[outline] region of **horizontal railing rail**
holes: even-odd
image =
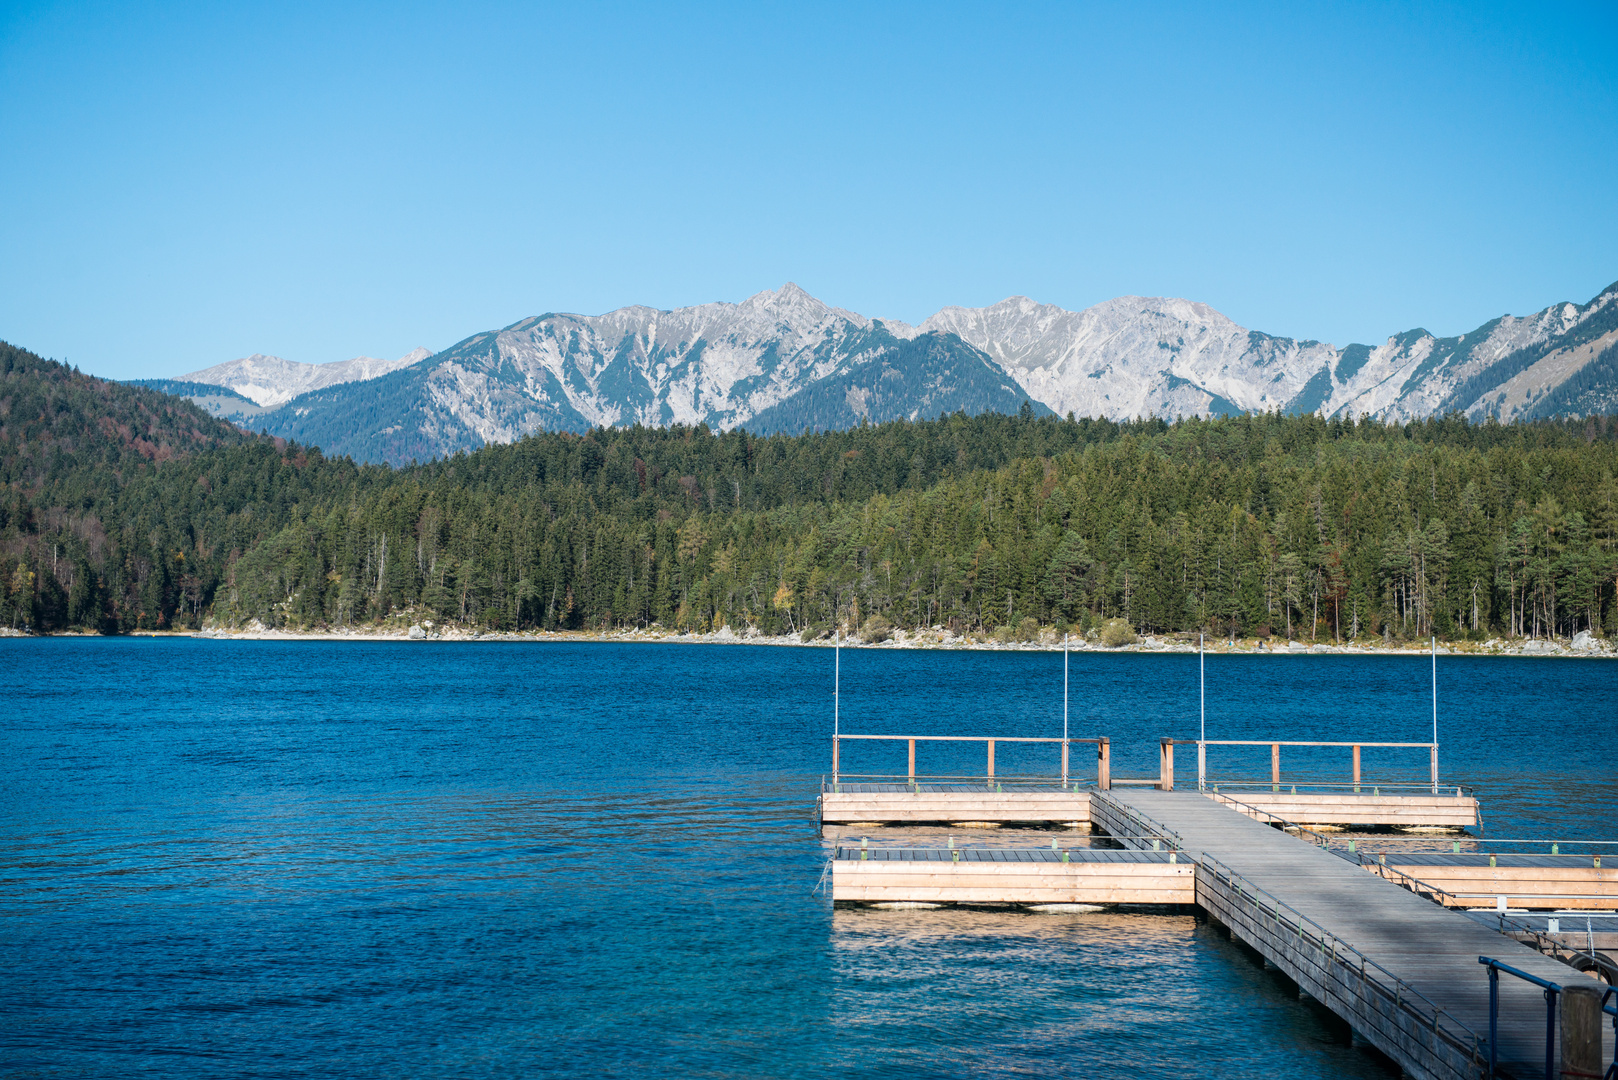
[[[1352,748],[1351,786],[1357,789],[1363,784],[1361,772],[1361,750],[1365,748],[1398,749],[1426,749],[1429,753],[1431,794],[1439,794],[1438,747],[1437,742],[1389,742],[1362,740],[1212,740],[1201,738],[1180,740],[1162,739],[1162,757],[1165,783],[1171,788],[1173,745],[1178,742],[1196,746],[1198,757],[1198,790],[1207,790],[1207,751],[1209,747],[1267,746],[1271,748],[1271,783],[1274,790],[1279,790],[1281,783],[1281,747],[1330,748]]]
[[[865,836],[858,847],[840,844],[834,846],[833,860],[841,861],[882,861],[883,857],[891,858],[891,853],[922,852],[939,852],[956,856],[956,862],[962,853],[1029,852],[1054,852],[1061,856],[1061,862],[1068,863],[1073,853],[1099,850],[1090,845],[1074,845],[1062,846],[1054,841],[1048,847],[1020,846],[995,846],[979,844],[953,844],[953,837],[945,846],[908,844],[871,845]],[[1183,852],[1162,845],[1157,837],[1131,837],[1153,842],[1153,851],[1167,854],[1169,864],[1178,866]]]
[[[1384,876],[1392,875],[1412,891],[1418,894],[1427,893],[1428,898],[1441,903],[1440,896],[1458,900],[1459,895],[1417,877],[1393,865],[1368,859],[1363,853],[1355,853],[1351,848],[1350,853],[1355,855],[1354,861],[1362,867],[1367,867]],[[1341,851],[1335,851],[1342,857],[1347,858]]]
[[[916,743],[921,742],[980,742],[986,744],[986,777],[995,777],[995,748],[997,743],[1061,744],[1060,778],[1065,781],[1069,776],[1069,752],[1072,744],[1094,744],[1097,749],[1097,786],[1104,791],[1110,786],[1110,740],[1106,736],[1090,737],[1037,737],[846,734],[837,733],[832,736],[832,772],[834,781],[840,780],[840,742],[847,740],[904,742],[908,743],[909,759],[908,777],[916,778]]]
[[[1093,789],[1097,782],[1093,780],[1076,780],[1053,775],[1025,774],[1000,774],[996,775],[970,774],[860,774],[843,772],[828,780],[822,778],[822,793],[843,793],[841,789],[851,784],[872,784],[895,785],[916,790],[922,786],[957,786],[963,788],[1019,788],[1042,787],[1077,793]]]
[[[1359,784],[1321,779],[1290,778],[1278,784],[1268,779],[1209,777],[1203,781],[1208,790],[1236,789],[1254,791],[1273,791],[1285,787],[1296,793],[1352,794],[1377,796],[1418,794],[1462,798],[1475,796],[1475,788],[1469,785],[1442,784],[1434,793],[1430,782],[1413,782],[1405,780],[1364,779]]]
[[[1215,793],[1214,798],[1218,801],[1238,808],[1240,812],[1266,823],[1279,824],[1285,831],[1296,831],[1300,837],[1307,837],[1318,846],[1329,850],[1331,842],[1330,837],[1272,812],[1237,800],[1227,795]]]
[[[1377,846],[1371,853],[1384,856],[1405,857],[1439,854],[1467,854],[1499,858],[1526,857],[1565,860],[1591,860],[1594,869],[1601,869],[1601,859],[1618,857],[1618,853],[1609,849],[1618,846],[1618,841],[1492,839],[1469,835],[1463,839],[1447,840],[1450,850],[1440,851],[1431,846],[1435,841],[1430,838],[1396,838],[1380,837],[1370,841]],[[1600,851],[1562,851],[1563,846],[1602,848]],[[1527,845],[1544,845],[1545,850],[1529,850]],[[1494,845],[1504,845],[1520,850],[1500,850]],[[1350,850],[1354,850],[1356,839],[1349,839]],[[1368,842],[1362,837],[1357,842]]]
[[[1115,839],[1151,839],[1168,843],[1171,850],[1186,851],[1183,840],[1178,833],[1128,805],[1114,799],[1101,791],[1092,796],[1092,822],[1096,822],[1095,802],[1099,801],[1110,812],[1120,817],[1137,831],[1131,834],[1122,835],[1107,831]]]

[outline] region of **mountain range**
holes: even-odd
[[[735,303],[711,303],[669,311],[635,305],[594,317],[550,312],[472,336],[435,355],[422,348],[393,362],[365,358],[324,365],[297,364],[262,354],[148,385],[189,396],[217,416],[362,460],[404,463],[513,440],[539,430],[585,430],[593,426],[686,424],[788,433],[952,412],[1017,411],[1026,401],[1034,412],[1123,418],[1274,411],[1407,419],[1454,411],[1509,420],[1618,410],[1618,283],[1584,304],[1558,303],[1527,317],[1502,316],[1455,338],[1412,329],[1376,345],[1336,346],[1245,329],[1205,304],[1180,299],[1120,297],[1075,313],[1017,296],[985,308],[947,307],[916,326],[830,307],[791,283]]]

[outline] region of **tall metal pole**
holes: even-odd
[[[1064,648],[1064,684],[1063,707],[1063,741],[1062,764],[1062,780],[1065,785],[1067,778],[1068,756],[1069,713],[1068,634],[1064,632],[1063,644]]]
[[[1200,725],[1198,751],[1198,769],[1199,791],[1204,790],[1205,786],[1206,722],[1205,683],[1205,634],[1199,631],[1199,699]]]
[[[1432,792],[1435,796],[1438,791],[1438,708],[1436,674],[1436,634],[1432,636],[1432,651],[1431,655],[1432,671],[1432,728],[1431,773]]]
[[[834,626],[834,729],[833,752],[833,775],[834,789],[838,778],[840,753],[840,627]]]

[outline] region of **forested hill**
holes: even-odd
[[[1022,634],[1039,625],[1081,626],[1120,616],[1142,631],[1216,630],[1336,636],[1618,631],[1618,418],[1480,426],[1455,417],[1401,425],[1264,414],[1217,420],[1115,422],[985,414],[791,437],[680,427],[547,434],[395,471],[233,431],[177,399],[95,380],[11,349],[0,407],[5,496],[0,515],[6,625],[122,630],[250,620],[301,626],[361,624],[405,608],[491,628],[645,626],[819,631],[835,618]]]

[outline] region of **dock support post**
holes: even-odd
[[[1280,768],[1280,745],[1276,743],[1271,744],[1272,754],[1272,791],[1279,792]]]
[[[1174,783],[1173,743],[1173,739],[1161,739],[1160,744],[1160,781],[1158,788],[1163,791],[1172,791]]]
[[[1601,1017],[1601,992],[1593,985],[1582,985],[1570,982],[1561,988],[1561,1076],[1597,1076],[1603,1074]]]
[[[1107,737],[1101,737],[1098,743],[1098,789],[1102,791],[1110,791],[1110,745]]]
[[[1432,790],[1433,795],[1438,795],[1438,747],[1435,742],[1431,748],[1430,766]]]
[[[909,780],[913,783],[915,779],[916,751],[916,740],[911,738],[908,742],[908,774]]]
[[[832,749],[832,773],[834,785],[838,781],[839,765],[839,748],[840,740],[838,736],[834,735]]]
[[[987,777],[991,779],[995,776],[995,740],[987,739]]]
[[[1353,768],[1352,769],[1354,790],[1356,794],[1360,794],[1361,770],[1361,748],[1358,744],[1352,747]]]
[[[1062,743],[1061,756],[1061,781],[1064,788],[1066,787],[1068,775],[1069,755],[1069,743],[1065,736]]]

